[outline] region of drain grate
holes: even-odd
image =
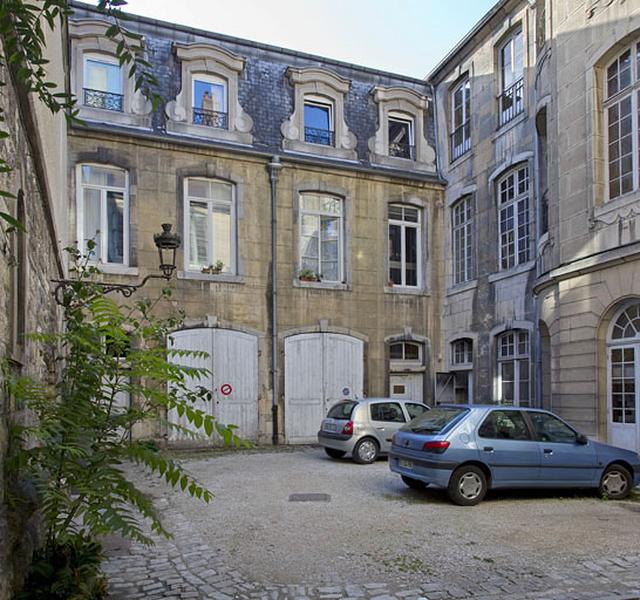
[[[289,502],[330,502],[332,497],[328,494],[320,493],[298,493],[296,494],[291,494],[289,497]]]

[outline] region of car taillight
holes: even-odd
[[[350,419],[344,426],[342,430],[342,434],[347,435],[352,435],[353,433],[353,423]]]
[[[449,441],[429,441],[424,443],[423,450],[429,452],[442,453],[449,447],[450,443]]]

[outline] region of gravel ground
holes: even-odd
[[[362,585],[373,582],[419,585],[429,581],[470,581],[511,574],[516,581],[539,580],[546,573],[556,573],[554,581],[585,569],[596,574],[617,559],[625,569],[640,558],[640,501],[605,502],[594,495],[542,492],[492,493],[477,507],[465,508],[452,505],[441,490],[414,491],[407,488],[397,475],[390,473],[386,459],[363,467],[348,460],[331,460],[318,448],[309,447],[276,451],[245,451],[182,458],[187,469],[217,495],[209,505],[175,492],[145,476],[141,484],[156,498],[167,527],[178,535],[187,525],[225,565],[231,565],[243,580],[266,585]],[[330,501],[291,502],[290,494],[329,494]]]

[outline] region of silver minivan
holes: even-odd
[[[380,454],[385,454],[391,449],[391,437],[403,425],[430,409],[425,405],[416,401],[393,398],[370,398],[359,400],[348,400],[340,401],[331,408],[322,423],[318,435],[318,440],[329,457],[337,459],[351,453],[354,461],[361,464],[373,463]]]

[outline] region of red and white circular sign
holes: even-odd
[[[222,395],[226,396],[230,395],[233,390],[232,386],[229,384],[224,384],[220,387],[220,391]]]

